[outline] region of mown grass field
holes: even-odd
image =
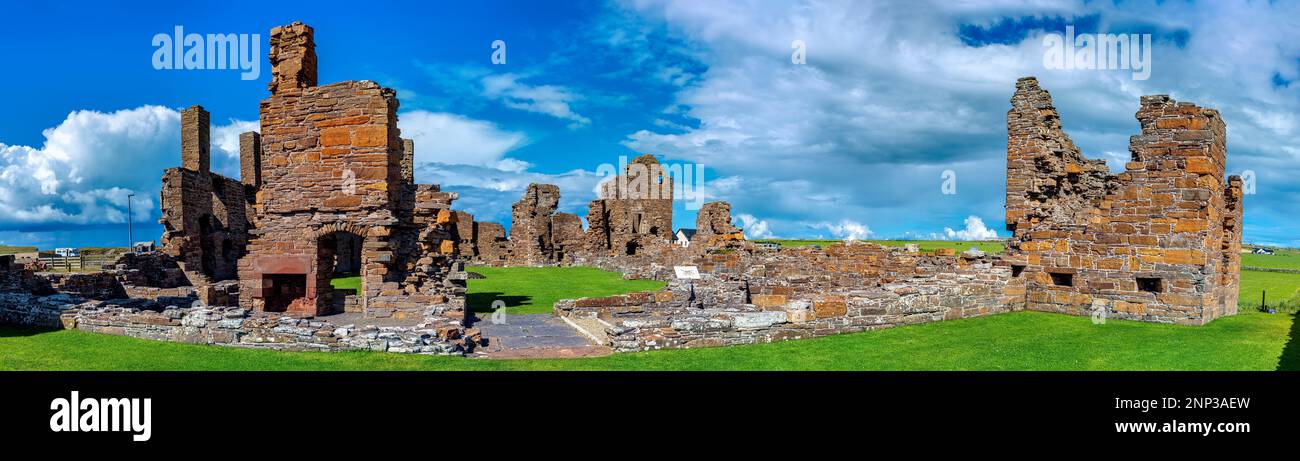
[[[1241,259],[1242,266],[1282,269],[1300,269],[1300,250],[1286,249],[1279,249],[1272,255],[1246,254],[1242,254]]]
[[[517,268],[469,267],[468,271],[484,275],[485,279],[470,280],[467,294],[467,306],[475,312],[491,312],[493,301],[503,301],[508,314],[551,313],[555,300],[583,297],[599,297],[641,291],[655,291],[665,286],[663,282],[648,280],[624,280],[620,274],[587,267]]]
[[[169,343],[65,330],[54,331],[0,325],[0,369],[13,370],[1277,370],[1300,370],[1300,354],[1287,338],[1296,333],[1291,316],[1247,312],[1200,327],[1153,324],[1112,320],[1097,326],[1088,318],[1036,312],[1018,312],[987,317],[949,321],[894,328],[881,331],[748,346],[635,353],[596,358],[536,360],[500,360],[434,357],[368,352],[321,353],[269,351]]]
[[[364,352],[330,353],[280,352],[169,343],[73,331],[0,326],[0,370],[1300,370],[1300,334],[1294,315],[1258,313],[1259,293],[1267,289],[1270,303],[1297,302],[1300,274],[1243,271],[1240,314],[1197,327],[1111,320],[1101,325],[1093,324],[1090,318],[1034,312],[1025,312],[901,327],[879,331],[761,345],[621,354],[598,358],[538,360],[490,360]],[[469,281],[469,301],[472,308],[490,311],[491,300],[502,299],[513,313],[548,312],[554,300],[580,296],[600,296],[658,288],[643,281],[624,281],[619,275],[588,268],[479,268],[470,269],[489,278]]]

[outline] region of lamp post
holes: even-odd
[[[134,245],[132,223],[132,199],[135,194],[131,192],[128,196],[128,248],[131,253],[135,253]]]

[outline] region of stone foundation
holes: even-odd
[[[824,250],[788,249],[778,253],[750,252],[703,255],[696,262],[704,277],[694,281],[675,280],[659,292],[559,301],[554,308],[556,316],[588,321],[580,323],[598,331],[589,331],[617,351],[723,346],[759,343],[867,331],[903,325],[981,316],[1013,311],[1016,305],[1007,303],[1011,270],[996,258],[965,256],[959,258],[920,254],[869,244],[834,245]]]
[[[191,299],[180,299],[92,301],[65,294],[38,296],[22,293],[0,293],[0,323],[72,329],[113,335],[174,342],[295,351],[330,351],[363,350],[440,355],[457,355],[471,351],[482,340],[476,331],[462,328],[457,318],[444,316],[441,310],[429,309],[420,323],[412,326],[388,326],[370,327],[351,324],[338,325],[326,320],[297,319],[283,314],[261,313],[238,307],[190,306]]]

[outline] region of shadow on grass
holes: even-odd
[[[0,326],[0,337],[22,337],[39,335],[40,334],[53,332],[61,330],[60,328],[39,327],[22,325],[13,325],[5,324]]]
[[[1282,371],[1300,371],[1300,314],[1292,314],[1292,321],[1288,340],[1284,347],[1279,359],[1277,370]]]
[[[520,306],[530,301],[533,297],[526,295],[506,295],[500,292],[482,292],[480,293],[468,293],[466,296],[466,306],[470,312],[481,313],[489,313],[493,311],[492,302],[499,300],[504,302],[506,307],[513,307]]]

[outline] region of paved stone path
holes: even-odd
[[[472,325],[480,330],[484,337],[490,338],[490,345],[481,351],[487,358],[552,358],[597,356],[610,354],[608,348],[596,345],[587,337],[560,319],[548,314],[519,314],[506,316],[504,323],[493,323],[488,314],[479,314],[480,319]]]

